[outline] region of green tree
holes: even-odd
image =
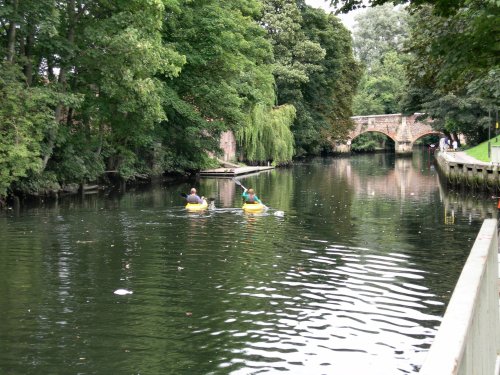
[[[372,152],[378,150],[390,149],[394,150],[394,141],[388,137],[384,134],[376,132],[368,132],[364,133],[353,139],[351,146],[351,151],[362,152]]]
[[[290,130],[290,126],[294,121],[296,114],[296,110],[294,106],[290,105],[285,105],[273,108],[262,103],[258,103],[252,111],[249,124],[238,131],[236,135],[240,145],[244,148],[246,154],[245,158],[251,162],[273,161],[276,165],[287,163],[291,161],[295,151],[293,134]]]
[[[460,8],[467,6],[470,0],[331,0],[330,2],[332,6],[336,8],[339,12],[346,13],[352,10],[364,8],[368,6],[373,7],[389,3],[396,5],[410,3],[412,7],[416,9],[421,6],[430,5],[430,4],[434,5],[436,13],[443,15],[449,15],[454,13]]]
[[[108,171],[126,179],[172,171],[192,171],[210,165],[209,152],[217,152],[219,132],[228,129],[235,131],[248,158],[255,162],[271,160],[276,163],[290,162],[297,144],[301,152],[316,152],[347,132],[353,88],[357,82],[358,70],[353,61],[349,34],[335,17],[311,10],[303,1],[281,0],[205,0],[201,1],[181,0],[69,0],[64,2],[51,0],[0,0],[0,55],[3,69],[0,73],[2,100],[1,150],[2,170],[0,196],[9,188],[33,191],[97,179]],[[257,130],[258,138],[252,139],[252,130]]]
[[[46,0],[36,1],[0,0],[0,46],[0,56],[2,60],[0,68],[0,95],[1,99],[0,114],[0,197],[6,193],[13,183],[39,172],[43,167],[42,155],[47,151],[45,138],[56,126],[53,108],[63,102],[76,102],[73,96],[64,97],[56,94],[56,89],[47,82],[47,78],[42,75],[44,62],[41,52],[46,49],[50,38],[54,33],[59,19],[55,2]]]
[[[470,144],[484,140],[488,133],[487,129],[490,124],[487,112],[498,108],[500,101],[499,89],[500,81],[499,58],[493,38],[484,28],[494,29],[491,16],[499,10],[492,1],[471,1],[466,8],[461,8],[447,16],[439,15],[433,7],[423,7],[416,12],[412,18],[409,48],[412,53],[407,69],[409,80],[404,106],[407,111],[423,111],[433,120],[433,126],[442,131],[462,133],[466,135]]]
[[[185,59],[170,46],[163,43],[161,31],[165,14],[177,5],[177,1],[152,0],[147,2],[136,0],[125,2],[116,1],[70,0],[66,2],[2,0],[0,21],[3,25],[0,39],[7,48],[0,50],[6,61],[23,69],[24,77],[18,77],[28,91],[31,85],[51,100],[53,121],[52,125],[38,128],[42,135],[35,138],[41,162],[38,176],[35,172],[29,179],[44,180],[44,175],[55,175],[58,182],[79,182],[99,176],[106,169],[116,170],[123,178],[131,177],[145,169],[145,161],[153,142],[154,125],[167,117],[162,107],[164,82],[159,77],[172,77],[179,73]]]
[[[186,59],[171,46],[162,42],[162,32],[163,22],[167,12],[175,8],[176,2],[156,0],[145,3],[139,0],[113,3],[94,3],[89,15],[82,16],[82,29],[79,33],[79,54],[75,61],[78,78],[78,88],[85,96],[84,107],[72,123],[85,132],[96,154],[104,156],[107,169],[118,171],[121,176],[129,178],[146,169],[144,152],[154,146],[154,126],[167,118],[163,107],[164,95],[164,83],[161,77],[173,77],[179,74]],[[75,143],[81,145],[81,139]]]
[[[312,72],[321,70],[321,63],[324,59],[326,52],[319,43],[311,41],[302,30],[302,14],[295,0],[263,0],[263,10],[260,22],[266,30],[274,51],[274,72],[278,94],[278,104],[283,104],[296,97],[301,84],[307,83]]]
[[[411,35],[407,46],[411,53],[407,66],[407,76],[409,81],[403,103],[403,107],[406,112],[424,111],[434,119],[433,125],[440,130],[462,132],[468,136],[469,141],[476,142],[484,138],[490,125],[487,116],[488,111],[499,107],[499,70],[500,54],[497,37],[499,29],[498,18],[500,11],[500,4],[494,0],[402,0],[394,3],[409,3],[411,14]],[[332,0],[332,4],[339,7],[343,12],[363,6],[359,0]],[[371,0],[368,5],[388,4],[388,0]]]
[[[336,17],[308,6],[302,1],[265,1],[264,14],[260,22],[268,32],[268,36],[274,48],[276,81],[278,104],[292,104],[297,110],[297,116],[292,126],[298,155],[317,154],[325,149],[330,149],[332,141],[346,137],[350,124],[351,106],[353,94],[359,78],[359,68],[353,58],[350,34]]]
[[[44,132],[55,126],[52,107],[55,105],[57,97],[49,89],[27,87],[23,81],[23,75],[20,67],[5,60],[0,66],[0,96],[1,100],[0,113],[0,197],[4,196],[12,184],[32,173],[38,172],[42,166],[40,157]]]
[[[369,71],[374,64],[380,63],[386,54],[390,52],[403,53],[404,45],[408,37],[408,15],[405,9],[401,7],[395,7],[387,2],[385,5],[370,8],[355,16],[355,24],[353,34],[355,54]]]
[[[385,54],[380,62],[372,62],[370,71],[366,69],[359,85],[358,92],[354,99],[353,108],[353,112],[357,115],[388,114],[393,113],[397,113],[401,111],[401,101],[407,88],[404,62],[402,56],[395,51],[390,51]]]
[[[299,146],[308,153],[313,154],[323,150],[329,151],[333,142],[345,139],[351,127],[352,104],[361,73],[360,66],[355,60],[353,54],[352,41],[350,33],[334,15],[309,7],[302,7],[303,29],[307,38],[320,44],[327,54],[321,63],[321,68],[311,74],[308,82],[302,86],[303,105],[305,109],[305,115],[301,117],[302,121],[296,121],[294,129],[299,135],[304,132],[314,136],[308,143],[303,140],[308,138],[296,137],[303,142]]]
[[[260,3],[256,1],[229,1],[184,2],[181,12],[175,14],[165,26],[165,40],[175,45],[178,50],[186,56],[187,62],[178,78],[172,81],[169,99],[166,105],[169,121],[162,124],[162,142],[176,150],[177,160],[171,164],[174,168],[195,169],[208,164],[207,151],[218,151],[218,136],[222,130],[229,129],[241,134],[249,134],[255,127],[256,111],[260,111],[264,108],[271,113],[275,98],[274,80],[271,64],[273,60],[272,47],[265,37],[265,31],[254,20],[260,13]],[[274,159],[272,151],[266,148],[266,154],[254,153],[249,144],[240,144],[252,161],[262,161]],[[260,125],[271,127],[273,122],[265,122]],[[266,143],[265,139],[256,138],[257,143]],[[260,137],[269,133],[257,131]],[[274,157],[280,158],[279,151]]]
[[[356,17],[356,24],[354,34],[354,43],[356,54],[363,64],[364,71],[353,106],[353,112],[357,115],[363,115],[397,113],[401,111],[401,101],[404,94],[406,80],[404,65],[406,59],[403,46],[408,37],[408,16],[405,10],[396,8],[389,4],[378,7],[371,8]]]

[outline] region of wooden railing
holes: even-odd
[[[498,242],[497,221],[493,219],[486,219],[483,224],[460,276],[434,341],[419,374],[426,375],[450,375],[454,374],[467,375],[493,375],[495,371],[500,338],[499,296],[498,283]]]

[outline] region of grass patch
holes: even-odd
[[[488,156],[488,141],[486,141],[482,143],[465,151],[466,154],[479,160],[485,162],[490,162],[491,160]],[[500,146],[500,135],[499,137],[491,138],[490,143],[491,141],[491,146]]]

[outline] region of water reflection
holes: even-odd
[[[367,197],[397,199],[403,202],[411,197],[417,196],[419,200],[427,198],[435,191],[436,185],[436,176],[424,175],[416,168],[412,164],[412,160],[407,158],[394,159],[394,165],[387,169],[381,168],[377,170],[378,174],[372,174],[373,166],[368,170],[364,170],[363,166],[353,165],[348,158],[339,160],[338,166],[332,167],[332,172],[339,178],[344,177],[350,181],[350,185],[354,190],[358,196],[369,196]]]
[[[0,346],[0,372],[30,374],[62,372],[105,373],[245,374],[287,372],[295,374],[416,374],[433,337],[454,285],[483,218],[496,215],[496,202],[445,189],[425,155],[396,159],[392,154],[332,159],[318,159],[243,179],[244,186],[253,186],[270,211],[256,216],[242,213],[241,189],[228,179],[204,179],[171,187],[158,185],[148,189],[128,189],[126,194],[110,197],[99,195],[55,202],[4,214],[0,219]],[[195,214],[185,212],[179,193],[194,185],[207,197],[214,197],[217,209]],[[121,288],[134,294],[114,295]],[[286,212],[283,218],[272,214],[278,210]]]

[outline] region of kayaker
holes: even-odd
[[[204,202],[204,197],[199,197],[195,188],[191,188],[190,193],[186,198],[187,203],[196,204],[196,203],[201,204]]]
[[[242,196],[245,199],[245,203],[250,204],[262,203],[255,193],[253,189],[251,188],[249,189],[244,189]]]

